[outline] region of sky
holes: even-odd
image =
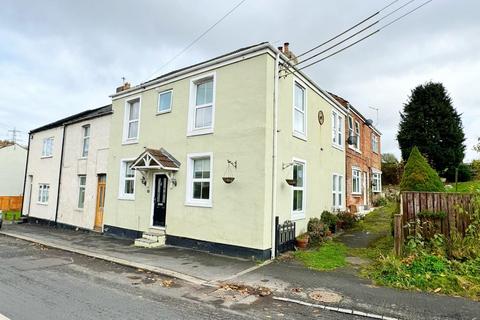
[[[246,0],[243,4],[180,57],[163,69],[159,69],[194,39],[237,4],[240,0],[186,0],[180,1],[146,0],[129,1],[121,0],[90,1],[46,0],[41,1],[3,0],[0,17],[0,139],[9,138],[8,131],[14,128],[20,131],[20,142],[26,143],[29,130],[78,112],[111,103],[109,96],[122,82],[122,76],[134,85],[166,72],[211,58],[236,49],[267,40],[276,46],[288,41],[292,51],[298,54],[339,33],[388,4],[391,0],[345,0],[329,1],[307,0]],[[400,155],[396,138],[401,109],[415,86],[431,81],[443,83],[451,96],[455,108],[461,113],[466,137],[466,161],[480,157],[472,148],[480,134],[476,127],[480,118],[480,22],[478,18],[480,2],[473,0],[434,0],[426,6],[355,46],[304,71],[322,88],[340,95],[349,101],[367,117],[377,122],[375,107],[379,109],[377,126],[382,133],[382,151]],[[413,8],[424,1],[417,0],[406,8]],[[396,7],[408,0],[399,0]],[[381,22],[387,23],[394,15]]]

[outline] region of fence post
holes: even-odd
[[[395,214],[394,219],[394,245],[395,255],[397,256],[401,256],[402,252],[403,240],[403,233],[402,218],[402,214]]]

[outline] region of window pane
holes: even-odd
[[[85,192],[85,190],[82,186],[79,190],[79,197],[78,204],[78,208],[84,208]]]
[[[195,117],[195,128],[198,128],[211,127],[212,123],[212,106],[206,106],[208,107],[197,108],[195,112],[196,112]]]
[[[82,157],[86,157],[88,156],[89,142],[89,138],[85,138],[83,142]]]
[[[337,184],[336,186],[337,176],[333,175],[333,181],[332,190],[335,191],[337,190]]]
[[[49,186],[45,186],[44,195],[45,201],[43,202],[47,203],[49,199]]]
[[[158,111],[165,111],[170,109],[171,107],[172,92],[171,91],[167,91],[169,92],[160,93],[159,100],[159,106]]]
[[[296,163],[295,165],[294,163],[293,173],[293,177],[296,181],[296,187],[303,187],[303,165],[301,164]]]
[[[201,198],[204,199],[209,199],[209,195],[210,183],[208,182],[202,182]]]
[[[125,184],[124,193],[127,194],[133,194],[134,192],[134,180],[125,180]]]
[[[201,182],[194,182],[193,185],[193,198],[196,199],[201,199]]]
[[[130,102],[129,115],[129,120],[137,120],[139,117],[139,102],[137,99],[136,101]]]
[[[342,176],[338,176],[338,191],[341,192],[342,192],[343,177]]]
[[[294,190],[293,195],[293,210],[296,211],[302,211],[303,209],[303,190]]]
[[[203,178],[207,179],[210,178],[210,159],[208,158],[206,159],[195,159],[194,162],[194,175],[193,173],[194,178]]]
[[[86,137],[90,136],[90,127],[91,126],[87,125],[83,127],[84,129],[84,137]]]
[[[128,178],[133,178],[135,173],[131,166],[134,163],[130,161],[129,162],[125,162],[125,177]]]
[[[295,102],[295,107],[303,111],[304,109],[305,111],[304,100],[304,93],[305,95],[304,89],[297,84],[295,84],[295,99],[294,104]]]
[[[294,130],[298,132],[304,133],[305,132],[304,125],[304,120],[305,114],[300,111],[296,109],[294,111],[295,118],[294,120],[295,126]]]
[[[196,105],[202,105],[210,103],[212,103],[213,99],[213,79],[210,79],[198,84],[197,85],[197,90],[196,95],[197,93],[196,100]]]
[[[130,122],[128,128],[128,139],[135,138],[138,136],[138,121],[134,121],[136,122]]]

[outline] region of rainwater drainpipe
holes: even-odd
[[[64,124],[63,126],[62,139],[60,158],[60,164],[58,182],[57,189],[58,187],[55,215],[54,225],[57,226],[57,224],[59,208],[60,195],[61,183],[62,171],[64,156],[64,148],[66,133],[66,126],[68,126]]]
[[[273,143],[272,166],[272,193],[271,216],[271,260],[275,259],[276,255],[275,239],[276,233],[276,226],[275,222],[277,207],[277,153],[278,145],[277,147],[278,133],[278,92],[279,72],[280,52],[277,52],[275,63],[274,74],[274,81],[273,104]]]

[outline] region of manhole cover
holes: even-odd
[[[314,291],[309,294],[309,297],[313,300],[320,302],[329,303],[337,303],[341,301],[342,297],[338,294],[332,292],[324,291]]]

